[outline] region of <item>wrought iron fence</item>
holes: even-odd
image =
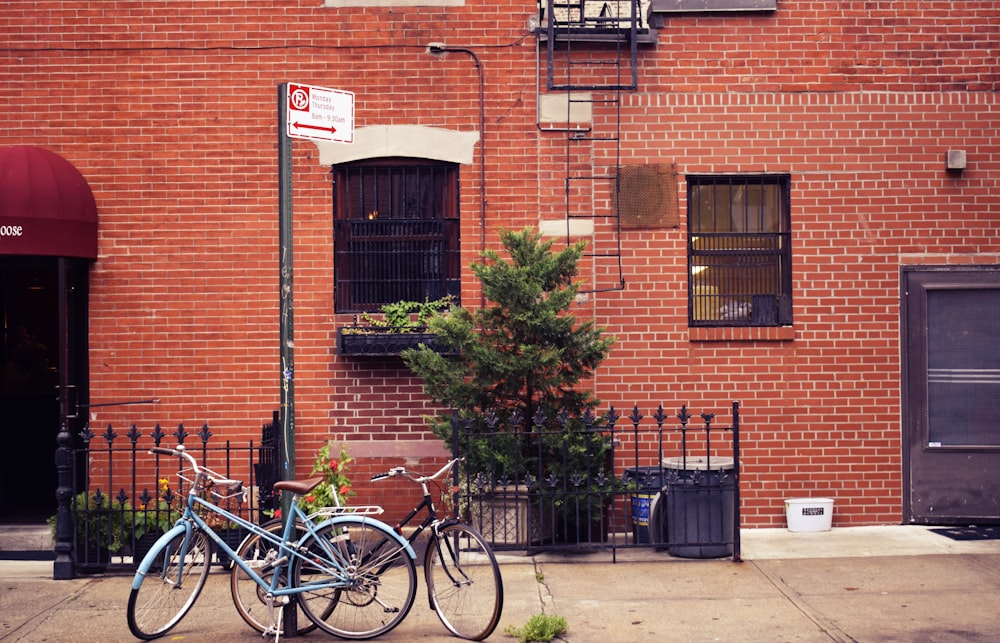
[[[733,402],[730,423],[722,423],[714,413],[693,414],[684,406],[672,417],[661,406],[647,417],[636,407],[624,418],[612,407],[600,416],[546,418],[537,415],[529,420],[518,415],[465,417],[454,414],[452,450],[466,460],[456,476],[455,510],[479,528],[496,549],[559,550],[651,547],[682,557],[740,559],[739,466],[739,404]]]
[[[652,547],[680,557],[740,559],[739,406],[734,401],[728,425],[713,413],[692,414],[685,406],[672,416],[661,406],[647,417],[636,406],[624,417],[613,407],[601,415],[520,418],[515,416],[457,417],[453,423],[453,453],[466,458],[455,479],[454,509],[472,522],[499,550],[565,550]],[[75,571],[132,570],[159,533],[174,524],[187,489],[177,459],[147,454],[151,446],[185,444],[202,463],[228,477],[244,480],[250,492],[246,502],[237,497],[228,508],[232,513],[260,522],[279,500],[270,489],[279,478],[280,420],[276,411],[271,422],[263,426],[261,442],[239,442],[215,437],[206,424],[192,434],[182,424],[168,434],[158,425],[147,433],[133,425],[123,432],[109,426],[99,433],[84,429],[81,448],[72,451],[73,493],[66,501],[71,528],[57,531],[57,551],[73,551]],[[229,534],[235,544],[243,535],[236,529]]]
[[[191,481],[182,476],[180,459],[148,454],[150,447],[184,444],[202,464],[230,478],[243,480],[248,494],[231,498],[225,508],[236,515],[255,521],[261,520],[264,512],[275,507],[271,487],[277,479],[279,425],[277,411],[271,424],[264,425],[261,442],[250,440],[240,443],[232,440],[216,438],[206,423],[192,434],[182,424],[168,434],[158,425],[146,432],[133,425],[123,432],[109,425],[98,434],[87,427],[81,433],[82,447],[71,452],[73,490],[68,502],[71,528],[56,531],[68,541],[56,544],[73,553],[73,564],[77,573],[133,569],[158,536],[171,527],[180,515]],[[234,546],[243,538],[241,530],[221,524],[212,526]]]

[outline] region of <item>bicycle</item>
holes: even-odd
[[[451,460],[436,473],[430,476],[419,476],[400,466],[372,477],[373,482],[397,476],[421,486],[422,501],[398,523],[395,530],[398,534],[422,511],[426,511],[426,516],[406,540],[412,545],[428,527],[432,531],[424,557],[424,573],[431,607],[448,630],[457,636],[471,640],[483,640],[491,634],[499,622],[503,605],[503,586],[500,570],[491,547],[476,529],[454,518],[442,520],[438,517],[428,485],[447,475],[460,459]]]
[[[128,628],[138,639],[156,639],[175,627],[193,606],[206,582],[213,545],[229,555],[235,566],[258,586],[269,616],[264,633],[280,637],[283,609],[295,595],[307,616],[328,633],[342,638],[357,639],[371,638],[391,630],[406,617],[416,595],[415,554],[409,542],[385,524],[366,515],[321,512],[318,517],[327,518],[318,524],[303,514],[294,501],[281,533],[277,535],[216,505],[213,501],[245,494],[241,481],[231,480],[199,465],[181,444],[175,448],[153,447],[150,454],[178,456],[188,463],[177,474],[190,483],[182,516],[174,526],[156,542],[140,563],[131,585],[127,611]],[[253,536],[268,542],[271,550],[264,559],[246,561],[221,538],[199,513],[214,514],[249,531],[239,549]],[[276,482],[276,490],[292,492],[293,499],[320,484],[322,478],[303,481]],[[342,623],[334,617],[348,601],[352,606],[353,621]],[[385,543],[394,543],[392,556],[379,555],[372,545],[384,548]]]
[[[471,640],[483,640],[494,631],[501,617],[503,598],[502,577],[492,549],[478,531],[455,519],[441,520],[437,514],[428,484],[436,483],[450,471],[459,460],[454,458],[432,476],[419,476],[399,467],[373,477],[373,482],[398,476],[421,486],[423,499],[394,529],[398,534],[423,510],[427,515],[406,540],[411,547],[428,527],[432,530],[424,558],[424,572],[430,606],[447,629],[456,636]],[[349,596],[346,601],[342,596],[336,603],[317,601],[315,597],[300,597],[300,608],[313,623],[328,631],[324,624],[333,620],[342,632],[348,623],[358,620],[352,629],[362,629],[357,598]],[[252,615],[263,603],[252,585],[248,589],[244,573],[234,567],[231,577],[232,591],[238,610],[255,629],[262,631],[262,624],[251,624]],[[373,569],[376,576],[382,576],[381,565],[388,565],[399,553],[399,544],[394,540],[387,539],[374,544],[361,559],[365,567]],[[255,551],[263,546],[265,553],[268,546],[252,534],[240,547],[240,554],[246,557],[259,556]],[[272,531],[282,528],[282,523],[276,520],[261,526]],[[371,562],[376,559],[386,561],[373,568]],[[339,506],[328,508],[337,512],[345,508]]]

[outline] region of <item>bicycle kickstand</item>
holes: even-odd
[[[271,625],[265,629],[261,636],[267,637],[273,634],[275,638],[275,643],[279,643],[279,640],[282,633],[281,627],[283,623],[283,611],[285,606],[288,602],[288,598],[283,596],[277,600],[279,604],[276,610],[275,605],[276,600],[274,596],[269,595],[267,598],[268,611],[271,618]]]

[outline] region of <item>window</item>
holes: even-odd
[[[375,311],[385,304],[405,300],[416,301],[435,300],[447,295],[460,296],[460,276],[458,165],[452,163],[397,158],[349,163],[334,167],[334,289],[335,311],[339,313]]]
[[[791,254],[789,198],[790,180],[787,175],[696,175],[687,177],[688,197],[689,322],[691,326],[778,326],[791,324]]]

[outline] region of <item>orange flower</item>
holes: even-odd
[[[305,500],[310,503],[315,502],[315,496],[311,494],[307,496],[306,496]]]
[[[339,493],[341,496],[346,497],[350,490],[350,489],[349,485],[345,484],[340,486]]]

